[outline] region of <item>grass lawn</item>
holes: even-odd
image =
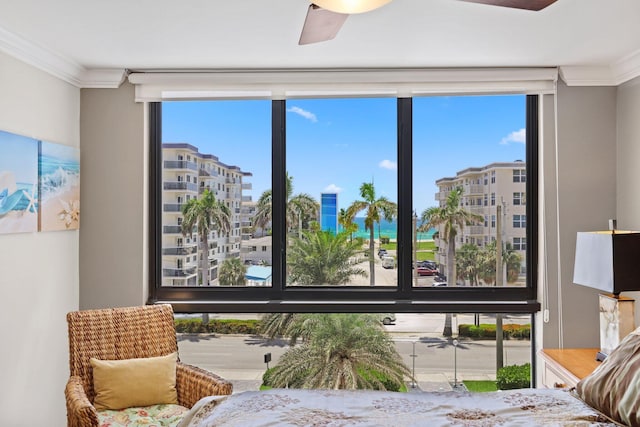
[[[463,382],[467,389],[471,392],[488,392],[497,391],[498,389],[495,381],[478,381],[468,380]]]
[[[435,242],[433,241],[419,241],[417,250],[431,250],[431,251],[435,250]],[[381,248],[389,250],[396,250],[397,248],[397,243],[395,242],[389,242],[391,243],[381,245]]]
[[[422,261],[426,260],[433,261],[435,260],[435,243],[432,241],[419,241],[416,255],[418,261]],[[381,248],[389,250],[397,250],[397,242],[389,242],[391,243],[381,245]]]

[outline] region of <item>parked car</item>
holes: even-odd
[[[391,269],[395,268],[395,258],[391,256],[383,256],[382,259],[382,267],[386,269],[392,268]]]
[[[381,259],[388,254],[387,250],[382,248],[378,250],[378,255],[380,258]]]
[[[418,276],[433,276],[437,274],[437,270],[427,267],[418,266],[417,268],[417,272]]]
[[[434,281],[432,285],[434,287],[443,287],[447,286],[447,285],[446,281]]]
[[[395,314],[389,313],[384,313],[386,314],[382,314],[382,318],[381,320],[384,325],[390,325],[395,323],[396,319],[396,318]]]

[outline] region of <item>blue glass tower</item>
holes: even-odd
[[[336,193],[321,193],[321,208],[320,223],[322,231],[329,231],[335,234],[338,232],[338,202]]]

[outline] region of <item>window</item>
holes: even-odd
[[[474,96],[395,98],[298,98],[285,100],[177,101],[150,104],[152,178],[151,201],[151,300],[170,301],[194,311],[211,308],[211,301],[226,301],[227,307],[247,311],[306,311],[309,305],[339,307],[352,311],[380,310],[443,312],[443,300],[447,309],[477,312],[496,312],[495,300],[510,310],[533,311],[538,307],[535,301],[535,268],[528,268],[528,277],[496,289],[490,279],[477,286],[434,286],[435,280],[459,260],[447,260],[445,229],[425,221],[423,214],[429,208],[443,208],[449,197],[470,216],[455,240],[478,249],[480,242],[495,241],[496,197],[509,200],[500,190],[505,179],[511,178],[513,153],[499,153],[500,140],[495,141],[496,146],[474,146],[482,121],[501,120],[496,111],[513,110],[517,121],[504,126],[504,135],[524,127],[537,127],[537,97],[520,95]],[[164,225],[186,223],[182,205],[203,200],[205,193],[210,194],[229,218],[229,228],[217,226],[203,231],[196,222],[191,230],[172,230],[175,236],[166,236]],[[309,278],[313,270],[299,255],[308,249],[321,251],[332,245],[352,246],[339,265],[348,265],[347,280],[323,277],[318,281]],[[245,282],[229,283],[222,272],[236,258],[245,267],[270,266],[271,279],[266,286],[249,286]],[[213,253],[171,272],[166,266],[188,257],[172,254],[177,236],[184,237],[189,256],[203,253],[202,246],[215,242]],[[527,143],[516,147],[535,184],[537,135],[527,131]],[[176,175],[195,172],[203,186],[169,191],[162,186]],[[459,113],[436,107],[443,102],[470,110],[461,121]],[[535,233],[536,221],[526,222],[526,215],[518,213],[527,236]],[[493,183],[489,207],[481,184],[487,176]],[[205,123],[203,136],[186,139],[199,120]],[[530,247],[518,268],[530,263],[537,252]],[[208,113],[184,114],[183,108],[199,108]],[[387,269],[381,265],[385,256],[396,259]],[[491,215],[491,234],[485,234],[484,222]],[[241,218],[250,206],[256,207],[252,218]],[[535,201],[535,185],[527,183],[527,190]],[[179,154],[189,161],[172,164]],[[452,143],[442,143],[442,135],[450,135]],[[535,206],[525,206],[527,211],[536,216]],[[366,218],[374,204],[379,212]],[[251,251],[253,247],[266,249],[266,253]],[[436,130],[434,123],[449,124]],[[473,282],[467,276],[459,284]],[[246,231],[244,223],[254,224]]]
[[[513,228],[526,228],[526,215],[519,215],[515,214],[517,215],[513,215]]]
[[[526,249],[526,238],[522,237],[514,237],[513,240],[513,249],[516,250],[525,251]]]
[[[513,205],[516,206],[521,205],[525,205],[526,203],[525,193],[521,192],[514,192],[513,195]]]
[[[524,169],[514,169],[513,172],[513,183],[525,183],[526,181],[526,173]]]

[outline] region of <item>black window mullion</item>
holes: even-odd
[[[537,291],[538,231],[538,173],[539,161],[538,154],[539,136],[538,131],[539,99],[539,95],[527,95],[526,100],[526,180],[525,188],[527,201],[526,206],[526,252],[525,250],[527,273],[527,284],[530,291],[530,299],[533,300],[537,298]]]
[[[286,166],[286,100],[272,100],[272,231],[273,269],[272,298],[281,299],[286,286]]]
[[[401,299],[410,297],[413,283],[411,266],[412,262],[413,242],[413,217],[412,200],[413,196],[412,185],[413,181],[412,140],[412,98],[398,98],[397,103],[398,139],[397,143],[398,157],[398,221],[397,244],[398,272],[398,292]]]
[[[162,225],[162,196],[161,192],[162,184],[162,153],[161,149],[162,137],[162,103],[158,102],[151,102],[148,107],[149,111],[149,162],[150,166],[149,193],[149,223],[148,250],[149,262],[148,287],[149,291],[148,302],[152,303],[158,300],[158,290],[161,286],[162,262],[161,254],[162,248],[162,239],[161,235]]]

